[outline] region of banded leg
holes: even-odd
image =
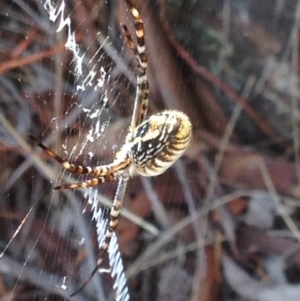
[[[80,182],[67,184],[60,185],[53,188],[55,190],[62,190],[69,189],[84,188],[93,187],[99,185],[99,184],[108,182],[116,179],[117,178],[115,174],[110,174],[108,175],[95,178],[94,178]]]
[[[109,222],[107,226],[105,235],[104,240],[99,250],[97,265],[93,270],[90,275],[86,280],[79,288],[69,296],[71,297],[79,293],[91,280],[101,266],[110,244],[113,233],[114,233],[118,223],[118,220],[122,206],[128,181],[128,177],[124,177],[119,179],[118,185],[116,193],[110,213]]]
[[[94,167],[71,164],[63,159],[51,150],[44,145],[37,139],[31,135],[28,136],[32,140],[43,150],[51,157],[61,164],[65,169],[71,173],[76,174],[90,174],[95,176],[100,179],[102,177],[110,176],[115,173],[129,166],[130,162],[129,160],[115,160],[110,164],[99,166]],[[92,185],[87,184],[87,186],[76,186],[72,187],[66,187],[74,184],[58,186],[53,189],[68,189],[88,187],[94,186],[107,181],[102,181],[100,180],[98,184]],[[75,185],[80,183],[74,183]]]
[[[148,107],[149,86],[148,81],[146,74],[147,68],[147,60],[145,48],[145,42],[144,35],[145,37],[144,25],[141,17],[137,9],[133,7],[130,7],[130,11],[134,19],[135,30],[136,35],[137,47],[136,47],[128,30],[124,24],[123,29],[130,48],[131,48],[137,59],[139,72],[137,78],[137,88],[135,100],[135,104],[131,124],[131,131],[132,133],[140,123],[146,119]]]
[[[129,45],[137,59],[139,72],[137,78],[137,88],[134,109],[131,122],[130,131],[132,134],[139,124],[145,120],[148,108],[149,85],[146,74],[147,68],[147,59],[145,50],[144,31],[144,27],[143,22],[139,13],[136,9],[130,5],[130,11],[134,18],[135,23],[137,46],[136,47],[126,26],[123,26],[126,37]],[[112,236],[118,224],[118,220],[124,197],[128,181],[128,177],[120,174],[117,190],[111,210],[108,224],[103,242],[101,242],[97,264],[91,274],[78,290],[73,293],[71,297],[80,292],[91,280],[101,266],[110,244]],[[127,142],[131,142],[132,135],[128,135],[126,141]]]

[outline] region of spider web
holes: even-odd
[[[43,133],[43,143],[48,145],[54,142],[58,135],[75,125],[81,126],[77,130],[81,141],[77,143],[72,141],[73,135],[69,131],[62,142],[61,149],[62,157],[75,160],[83,156],[83,164],[89,164],[94,158],[96,148],[106,151],[108,142],[105,133],[112,120],[112,110],[108,107],[116,103],[117,99],[109,104],[114,88],[110,86],[110,72],[106,70],[112,66],[111,59],[102,48],[106,46],[114,49],[108,38],[101,39],[99,32],[98,40],[100,47],[91,49],[83,42],[77,42],[78,34],[73,28],[72,17],[78,7],[69,12],[65,1],[37,1],[32,7],[23,1],[16,1],[9,6],[3,27],[9,29],[10,15],[26,13],[33,18],[32,24],[28,24],[28,33],[27,40],[31,38],[30,31],[46,30],[49,34],[45,37],[44,48],[40,52],[42,57],[49,44],[47,40],[57,40],[57,51],[62,52],[61,59],[50,63],[63,79],[63,73],[68,73],[69,80],[62,85],[43,69],[43,65],[41,61],[33,67],[33,73],[45,72],[44,76],[49,76],[49,86],[56,85],[61,96],[47,95],[59,109],[51,117]],[[19,271],[15,285],[8,300],[13,300],[18,293],[18,284],[25,279],[29,278],[32,283],[44,288],[47,292],[46,296],[56,293],[67,298],[76,288],[67,274],[59,273],[60,277],[53,276],[45,265],[37,275],[28,276],[27,270],[34,256],[34,252],[45,230],[49,223],[62,234],[67,235],[75,231],[70,226],[69,221],[75,217],[75,227],[82,239],[81,243],[89,250],[93,249],[90,238],[94,226],[96,227],[97,239],[100,246],[104,237],[107,219],[107,215],[103,210],[101,203],[109,207],[112,203],[95,189],[88,189],[84,193],[71,191],[66,191],[64,201],[54,204],[57,200],[53,197],[48,208],[45,208],[44,224],[33,244],[31,249],[27,250],[24,264],[16,267]],[[94,285],[94,292],[87,287],[89,294],[95,294],[99,300],[106,300],[105,295],[114,288],[116,300],[129,300],[128,290],[121,257],[115,235],[108,251],[109,262],[105,263],[107,271],[102,273],[111,275],[113,280],[110,289],[99,286],[102,280],[99,273],[91,280]],[[43,162],[37,159],[37,164],[43,171],[48,181],[63,181],[72,176],[63,173],[57,178],[53,169],[49,169]],[[77,286],[86,279],[98,260],[90,251],[87,255],[87,264],[82,266],[81,278],[77,282]],[[38,76],[36,82],[38,86],[38,101],[46,104],[47,100],[42,100],[48,88]],[[13,236],[14,239],[21,228],[28,223],[33,212],[37,212],[38,200],[33,202],[32,206],[18,230]],[[21,89],[31,97],[26,85],[22,81],[24,67],[17,76]],[[58,250],[54,257],[54,261],[63,261],[67,259]],[[87,211],[91,211],[90,215],[94,223],[87,227],[88,217],[80,216]],[[46,257],[50,254],[51,242],[55,233],[49,232],[50,241],[47,245]],[[7,251],[14,243],[13,239],[5,248],[2,257],[9,260],[6,256]],[[19,167],[20,172],[24,173],[29,168],[29,164],[24,164]],[[123,129],[119,135],[120,141],[127,130]],[[70,98],[66,104],[62,101],[63,97]],[[52,128],[51,135],[47,134],[47,127]],[[3,115],[1,121],[8,121]],[[39,104],[38,109],[42,109],[43,105]],[[20,131],[25,137],[26,131]],[[115,151],[120,146],[113,146]],[[54,209],[58,214],[51,214]],[[74,145],[70,150],[69,143]],[[86,205],[79,204],[84,200]],[[67,201],[68,207],[62,204]],[[95,161],[97,165],[102,163]],[[29,150],[26,144],[25,149]],[[87,233],[84,229],[89,229]],[[37,290],[34,295],[38,294]]]

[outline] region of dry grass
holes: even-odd
[[[227,0],[220,6],[220,1],[160,1],[137,1],[145,23],[151,94],[150,113],[167,108],[184,110],[192,119],[194,134],[190,148],[176,167],[155,179],[131,179],[127,192],[123,216],[118,228],[119,244],[128,275],[131,300],[205,301],[246,300],[297,300],[300,291],[299,222],[299,111],[298,42],[299,4],[294,1],[274,3],[270,1],[242,1],[239,7]],[[49,21],[47,13],[39,1],[2,1],[0,57],[0,168],[0,241],[2,251],[8,246],[0,262],[0,299],[8,300],[64,300],[92,270],[96,261],[97,244],[95,226],[91,221],[92,212],[87,200],[80,191],[52,192],[52,182],[62,183],[65,176],[58,165],[29,143],[28,135],[32,134],[63,156],[91,164],[89,152],[93,152],[92,163],[110,161],[126,133],[135,94],[134,59],[125,45],[119,26],[123,21],[133,30],[124,1],[75,1],[67,1],[66,10],[70,15],[76,40],[85,56],[81,81],[94,65],[99,80],[101,67],[107,74],[103,88],[95,92],[92,86],[84,92],[76,91],[76,79],[71,53],[64,48],[68,31],[56,32],[58,24]],[[71,300],[113,300],[112,279],[96,275],[90,285]],[[109,206],[117,184],[112,183],[98,187],[101,203]],[[104,130],[94,143],[87,143],[86,136],[99,120]],[[83,108],[103,110],[96,119],[90,118]],[[66,275],[68,283],[68,291],[61,288]],[[15,231],[26,217],[21,231],[14,237]]]

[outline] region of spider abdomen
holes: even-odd
[[[184,153],[188,146],[191,138],[192,127],[189,118],[183,113],[179,111],[169,110],[153,115],[137,127],[132,136],[130,155],[134,168],[135,172],[143,176],[156,176],[162,173],[177,161],[176,160]]]

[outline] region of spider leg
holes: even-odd
[[[137,88],[135,102],[129,134],[127,135],[126,142],[129,145],[132,141],[132,135],[135,130],[146,118],[148,106],[149,85],[146,74],[147,66],[147,61],[144,36],[145,35],[143,22],[139,13],[136,8],[130,5],[130,11],[133,16],[135,23],[137,47],[135,45],[129,32],[126,26],[123,25],[124,32],[129,45],[136,57],[138,65]],[[119,179],[118,186],[112,207],[110,211],[109,221],[106,230],[104,240],[100,246],[97,264],[93,271],[83,284],[78,290],[71,294],[71,297],[80,292],[90,281],[101,266],[110,244],[114,232],[117,226],[120,212],[123,202],[128,180],[128,175],[120,174]],[[117,156],[116,160],[120,160],[122,159]]]
[[[116,193],[110,213],[110,218],[106,230],[104,241],[99,251],[98,259],[97,264],[89,276],[85,281],[79,288],[69,296],[72,297],[80,292],[91,280],[101,266],[110,244],[111,239],[113,234],[114,233],[118,223],[118,220],[122,206],[126,188],[128,180],[128,176],[120,179],[118,185]]]
[[[145,55],[145,46],[144,46],[138,50],[132,38],[127,26],[124,24],[122,24],[123,31],[127,40],[127,43],[130,48],[133,52],[136,58],[139,65],[138,64],[139,72],[140,74],[145,73],[145,71],[147,68],[147,59]],[[138,34],[141,36],[145,35],[144,34],[143,28],[142,28],[140,33]]]
[[[129,47],[131,48],[137,59],[139,72],[137,78],[137,88],[134,107],[130,129],[132,133],[140,123],[145,120],[148,108],[148,104],[149,88],[148,80],[146,75],[147,67],[147,61],[145,45],[145,34],[143,21],[138,11],[135,7],[131,6],[130,11],[134,19],[137,47],[134,43],[127,27],[123,24],[123,28]]]
[[[118,177],[114,174],[108,174],[108,175],[95,178],[94,178],[80,182],[75,183],[65,184],[57,186],[54,187],[54,190],[77,189],[75,188],[86,188],[96,186],[102,183],[108,182],[116,179]]]
[[[51,157],[61,164],[65,169],[71,173],[78,174],[91,174],[97,177],[101,177],[104,176],[109,175],[127,167],[131,163],[127,160],[116,159],[110,164],[99,166],[94,167],[71,164],[63,159],[51,150],[44,145],[37,139],[31,135],[28,136],[32,140],[43,150]],[[86,186],[77,186],[73,188],[96,186],[94,185],[90,185]],[[70,189],[68,188],[60,188],[63,189]],[[103,183],[102,181],[98,184]],[[61,185],[64,186],[66,185]]]

